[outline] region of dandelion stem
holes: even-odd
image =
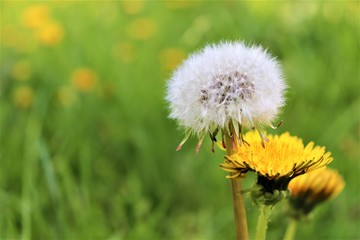
[[[231,181],[232,190],[233,202],[235,219],[236,237],[237,240],[246,240],[248,239],[248,235],[247,222],[245,208],[242,192],[241,177],[236,177],[238,178],[232,178]]]
[[[291,219],[287,227],[286,232],[284,238],[284,240],[293,240],[294,238],[297,226],[297,221],[295,219]]]
[[[248,240],[248,231],[246,214],[244,201],[242,191],[242,183],[241,185],[242,177],[231,178],[232,193],[234,212],[235,221],[236,239],[239,240]],[[231,155],[235,151],[238,144],[238,139],[234,132],[232,123],[229,124],[229,129],[232,134],[224,130],[225,140],[227,155]]]
[[[260,209],[260,214],[258,220],[256,234],[255,240],[265,240],[266,238],[266,234],[268,222],[271,211],[271,206],[261,205],[259,211]]]

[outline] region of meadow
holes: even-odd
[[[1,1],[0,150],[0,239],[234,239],[233,213],[230,187],[226,172],[219,168],[225,154],[221,150],[211,153],[211,140],[206,138],[199,154],[195,155],[196,137],[191,138],[178,153],[174,150],[184,136],[176,122],[168,118],[169,111],[165,99],[166,83],[177,66],[192,52],[222,40],[238,40],[262,45],[280,61],[289,87],[286,96],[288,102],[277,119],[285,121],[278,130],[266,129],[272,133],[289,132],[302,138],[305,144],[312,140],[328,149],[335,159],[329,166],[339,171],[346,183],[345,189],[338,197],[318,207],[310,220],[299,226],[296,239],[360,239],[360,152],[359,148],[360,126],[360,94],[359,1],[351,1],[166,1]],[[286,201],[275,207],[269,226],[268,239],[282,239],[286,226]],[[253,237],[258,211],[246,196],[250,237]],[[244,188],[250,188],[255,179],[250,173],[244,182]]]

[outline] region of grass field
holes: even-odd
[[[298,227],[297,239],[360,239],[360,155],[359,148],[360,126],[360,94],[359,1],[281,1],[277,2],[215,1],[35,1],[1,1],[1,22],[0,155],[0,239],[234,239],[234,229],[230,187],[225,172],[217,166],[223,161],[223,152],[210,153],[210,140],[206,139],[198,156],[195,155],[196,138],[189,140],[180,152],[174,150],[183,136],[175,122],[166,118],[169,112],[164,98],[167,80],[178,64],[190,53],[201,48],[206,44],[226,40],[240,40],[263,45],[281,61],[289,87],[286,106],[278,118],[285,122],[278,130],[267,131],[278,133],[287,131],[302,138],[306,143],[312,140],[331,151],[335,159],[329,166],[338,170],[346,182],[345,190],[336,198],[315,209],[312,220]],[[269,227],[268,239],[281,239],[286,227],[285,202],[275,207]],[[250,236],[253,237],[258,211],[246,197]],[[244,188],[252,187],[254,176],[250,174],[244,182]]]

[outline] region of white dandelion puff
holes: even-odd
[[[284,94],[286,87],[279,63],[260,46],[247,46],[241,42],[223,42],[216,45],[209,45],[200,51],[189,56],[176,70],[168,82],[166,99],[169,103],[170,111],[170,118],[177,119],[180,125],[186,129],[186,136],[177,149],[180,149],[192,132],[199,136],[198,150],[207,131],[214,142],[216,134],[212,131],[220,129],[227,129],[231,123],[237,136],[241,136],[241,127],[257,128],[262,136],[261,126],[266,125],[272,126],[272,122],[284,104]]]

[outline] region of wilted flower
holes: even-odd
[[[292,193],[290,199],[290,204],[292,208],[292,217],[298,219],[309,214],[313,210],[315,206],[325,201],[335,197],[343,190],[345,184],[342,178],[338,173],[339,172],[326,168],[321,168],[310,173],[297,177],[290,181],[289,188]]]
[[[256,128],[261,132],[261,125],[271,125],[280,108],[285,104],[283,95],[286,87],[278,62],[272,57],[261,46],[247,46],[241,42],[223,42],[217,45],[209,45],[202,50],[190,56],[173,74],[167,86],[167,99],[170,105],[171,112],[170,117],[178,120],[180,125],[187,130],[185,138],[179,146],[178,150],[192,133],[196,133],[199,137],[198,149],[207,131],[214,139],[219,128],[230,134],[234,133],[238,138],[241,133],[241,127]],[[229,126],[234,126],[230,130]]]
[[[326,152],[324,147],[314,146],[314,142],[310,142],[305,147],[302,140],[295,136],[290,136],[289,132],[279,135],[267,135],[269,141],[264,149],[261,144],[257,139],[256,132],[250,131],[244,135],[249,145],[245,145],[237,148],[233,154],[225,157],[225,162],[220,166],[225,170],[232,173],[230,178],[242,176],[248,171],[252,171],[258,174],[257,182],[253,197],[265,204],[273,204],[285,197],[288,192],[288,185],[291,179],[308,172],[322,167],[330,163],[333,159],[330,152]]]

